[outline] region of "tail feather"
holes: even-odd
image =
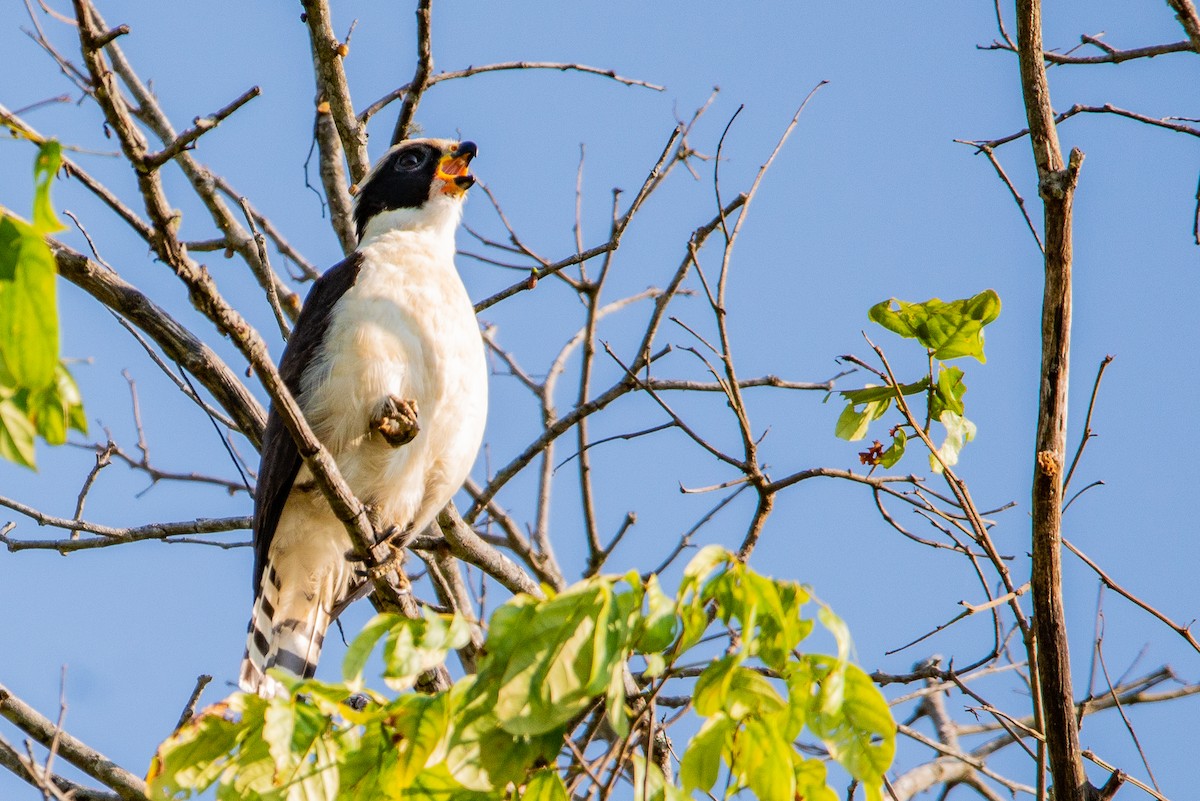
[[[259,594],[255,601],[248,629],[246,650],[241,666],[238,683],[241,690],[269,697],[283,691],[279,683],[267,675],[267,670],[275,667],[299,677],[310,678],[314,675],[327,629],[331,622],[332,598],[323,597],[329,592],[281,594],[279,578],[273,566],[265,572]]]

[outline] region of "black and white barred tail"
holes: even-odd
[[[304,594],[292,593],[290,598],[281,592],[281,583],[274,567],[270,566],[264,571],[261,587],[253,607],[248,630],[246,651],[241,665],[238,684],[243,691],[269,697],[281,692],[281,685],[265,673],[269,668],[277,668],[298,677],[311,678],[315,673],[326,631],[331,623],[330,600],[319,596],[309,597]]]

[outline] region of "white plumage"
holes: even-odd
[[[429,525],[467,477],[482,438],[487,406],[487,376],[482,341],[472,305],[454,265],[455,237],[465,190],[448,189],[439,165],[420,206],[387,209],[359,221],[361,241],[351,266],[358,272],[313,325],[324,325],[318,344],[299,369],[299,403],[315,433],[332,454],[349,486],[382,524],[418,532]],[[256,509],[256,549],[268,546],[239,683],[247,691],[271,692],[274,688],[264,679],[265,669],[275,665],[298,674],[311,674],[335,606],[348,595],[354,574],[346,556],[352,545],[302,464],[294,477],[273,532],[264,532]],[[393,445],[371,427],[388,397],[415,402],[420,432],[406,444]],[[418,140],[442,151],[442,164],[461,146],[441,140]],[[389,152],[363,186],[389,165],[406,142]],[[288,348],[297,342],[306,319],[302,316]],[[264,444],[264,473],[269,450]],[[262,496],[255,506],[270,502]]]

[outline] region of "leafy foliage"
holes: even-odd
[[[999,296],[990,289],[969,298],[944,302],[936,298],[920,303],[909,303],[892,298],[872,306],[867,314],[871,320],[904,337],[917,340],[926,349],[930,366],[928,374],[909,384],[868,385],[864,388],[839,392],[848,401],[835,426],[835,434],[842,439],[856,441],[865,438],[871,422],[882,417],[898,398],[924,395],[926,402],[926,420],[922,430],[928,434],[931,421],[941,422],[946,434],[942,444],[929,456],[931,469],[938,472],[957,463],[962,448],[975,437],[976,425],[966,418],[963,397],[967,389],[962,368],[945,365],[945,361],[966,356],[985,362],[983,328],[998,317],[1001,306]],[[878,441],[860,456],[863,463],[891,468],[903,458],[913,425],[906,419],[888,431],[892,441],[886,449]]]
[[[986,361],[983,350],[983,327],[992,322],[999,316],[1001,306],[998,294],[989,289],[970,298],[944,302],[936,298],[920,303],[907,303],[893,298],[874,305],[868,312],[869,318],[885,328],[907,338],[914,338],[931,351],[934,359],[947,360],[971,355],[982,363]]]
[[[566,801],[577,782],[589,780],[574,755],[591,747],[582,731],[596,732],[603,717],[611,737],[625,740],[625,755],[655,721],[649,702],[670,682],[686,681],[676,664],[705,664],[692,688],[694,710],[705,720],[683,751],[678,786],[652,761],[628,753],[619,772],[634,784],[635,798],[675,801],[712,788],[724,772],[731,792],[744,788],[759,799],[833,799],[822,761],[802,755],[795,744],[805,729],[875,799],[893,755],[895,727],[885,701],[866,675],[847,660],[851,647],[845,625],[822,604],[816,617],[837,642],[838,655],[805,654],[797,650],[818,622],[800,613],[814,598],[800,585],[761,576],[715,545],[696,554],[674,599],[663,593],[656,577],[596,577],[547,599],[517,596],[493,613],[476,674],[462,677],[446,692],[427,696],[405,691],[392,699],[362,688],[362,671],[372,651],[382,652],[385,681],[394,688],[411,689],[420,674],[469,641],[471,622],[426,611],[420,620],[378,615],[348,649],[342,685],[298,680],[277,673],[288,694],[270,699],[238,693],[200,713],[160,746],[148,776],[153,798],[188,798],[216,784],[218,799],[398,799]],[[654,668],[642,674],[638,694],[626,697],[627,664],[636,656]],[[715,657],[705,639],[715,630],[726,633],[730,646]],[[347,703],[353,693],[366,704]]]
[[[31,468],[35,466],[34,439],[38,435],[51,444],[63,444],[68,428],[86,433],[86,421],[78,388],[66,367],[60,364],[55,259],[44,237],[63,229],[50,200],[50,184],[61,162],[60,145],[53,140],[41,145],[34,167],[33,223],[29,223],[9,214],[0,214],[0,456]]]

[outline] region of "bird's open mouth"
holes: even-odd
[[[475,182],[475,177],[469,173],[468,167],[471,160],[477,153],[477,146],[472,142],[463,142],[453,151],[443,156],[439,162],[436,175],[445,183],[441,190],[444,194],[463,195]]]

